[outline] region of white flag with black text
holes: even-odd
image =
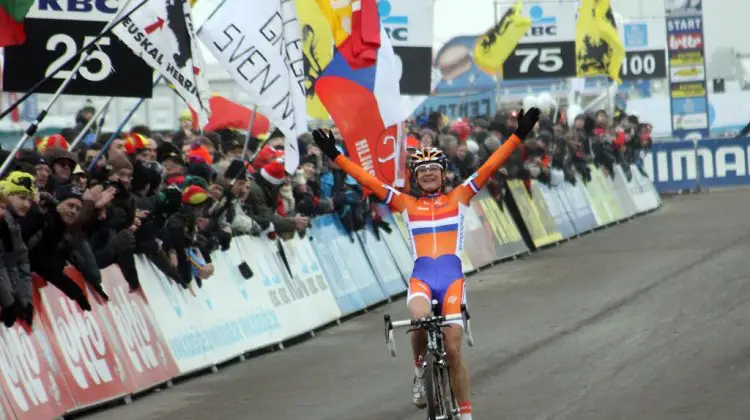
[[[159,72],[173,87],[178,94],[198,115],[201,128],[207,123],[210,112],[209,100],[210,92],[205,73],[204,63],[195,36],[190,5],[187,0],[150,0],[121,23],[113,28],[112,32],[149,65]],[[141,2],[133,2],[131,9]]]
[[[252,95],[258,110],[283,132],[286,138],[285,151],[285,166],[288,173],[294,173],[299,163],[299,154],[297,146],[297,135],[307,131],[307,119],[304,81],[305,73],[304,69],[300,26],[293,0],[226,0],[204,24],[199,34],[201,40],[223,67],[245,91]]]

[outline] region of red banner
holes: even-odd
[[[41,289],[43,309],[41,318],[51,338],[58,345],[53,347],[62,365],[66,381],[75,401],[80,407],[127,394],[133,391],[133,386],[126,380],[127,370],[106,336],[101,314],[107,310],[95,299],[91,299],[92,311],[88,312],[82,311],[76,302],[72,301],[54,286],[48,285]],[[80,274],[75,269],[65,269],[66,274],[83,286]]]
[[[112,342],[119,345],[118,351],[127,366],[134,386],[137,390],[147,388],[159,383],[165,382],[178,374],[177,366],[160,331],[156,329],[152,314],[141,291],[137,293],[130,293],[128,285],[119,268],[113,265],[101,271],[103,282],[103,288],[111,299],[105,306],[106,310],[98,313],[105,315],[105,320],[108,324]]]
[[[55,344],[49,340],[40,318],[41,299],[36,292],[34,298],[35,316],[34,330],[32,330],[24,323],[18,322],[11,328],[0,327],[0,393],[6,396],[8,406],[19,420],[29,420],[58,417],[75,405],[62,372],[60,364],[53,351]]]

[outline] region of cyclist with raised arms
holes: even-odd
[[[407,300],[407,306],[412,319],[419,319],[431,315],[431,299],[437,299],[443,315],[461,314],[461,304],[466,302],[465,289],[461,259],[464,235],[464,210],[468,208],[470,199],[479,192],[532,130],[539,119],[540,110],[532,107],[528,112],[519,114],[518,127],[514,133],[472,176],[448,194],[443,193],[447,158],[443,152],[435,148],[419,149],[412,157],[410,168],[423,194],[417,198],[404,194],[385,184],[340,153],[336,148],[335,139],[331,133],[321,129],[315,130],[312,134],[318,147],[347,173],[396,211],[402,213],[415,263],[410,281]],[[468,371],[461,355],[462,322],[458,321],[445,329],[444,336],[448,362],[451,368],[451,385],[460,408],[462,420],[471,420]],[[412,334],[412,345],[415,367],[413,401],[420,409],[425,407],[423,359],[427,345],[425,331],[417,331]]]

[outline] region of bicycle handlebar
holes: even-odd
[[[434,315],[414,320],[407,320],[391,321],[391,317],[388,313],[384,315],[386,342],[389,348],[391,354],[394,358],[396,354],[395,339],[393,331],[396,328],[411,327],[414,329],[423,329],[428,326],[443,327],[445,323],[459,320],[463,320],[464,331],[467,339],[468,345],[474,347],[474,340],[471,332],[470,323],[470,315],[465,304],[461,304],[461,314],[454,314],[446,316],[440,315]],[[432,305],[435,306],[435,300]]]

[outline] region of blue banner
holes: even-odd
[[[495,94],[495,90],[487,90],[482,92],[463,94],[436,94],[427,98],[414,112],[414,116],[428,115],[432,112],[438,111],[452,119],[463,118],[472,118],[489,115],[494,115],[496,111]]]
[[[685,141],[662,143],[655,143],[651,152],[644,160],[645,167],[658,192],[671,192],[688,189],[693,190],[699,187],[718,187],[741,186],[750,184],[748,156],[750,144],[750,138],[735,138],[733,139],[706,139],[695,142]]]

